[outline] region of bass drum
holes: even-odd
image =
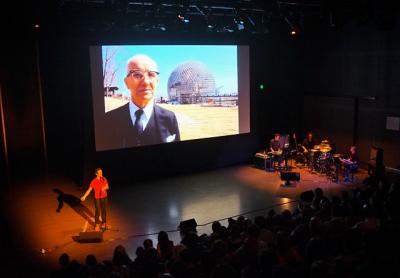
[[[309,168],[312,170],[316,170],[317,168],[317,162],[321,154],[321,152],[317,149],[310,149],[308,155]]]
[[[331,172],[331,167],[333,163],[333,158],[331,153],[329,152],[322,152],[318,159],[317,160],[317,165],[316,167],[318,172],[327,174]]]
[[[295,160],[296,164],[302,164],[302,165],[306,164],[307,160],[305,154],[302,152],[296,152],[294,155]]]

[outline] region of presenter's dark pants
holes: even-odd
[[[95,224],[100,224],[100,223],[99,217],[101,213],[101,219],[102,219],[101,223],[106,223],[106,215],[107,201],[107,197],[103,198],[95,199]]]

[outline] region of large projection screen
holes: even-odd
[[[215,137],[250,133],[250,101],[249,47],[242,45],[100,45],[90,47],[92,90],[96,151],[102,151]]]

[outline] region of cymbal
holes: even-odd
[[[315,145],[313,149],[319,150],[320,149],[320,145]]]
[[[318,152],[320,150],[318,149],[310,149],[311,152]]]
[[[336,153],[338,154],[333,154],[334,159],[335,158],[338,158],[343,156],[343,154],[342,154]]]
[[[331,150],[332,148],[328,146],[324,146],[320,148],[320,151],[325,153],[326,152],[332,151]]]

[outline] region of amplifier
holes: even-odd
[[[262,153],[256,153],[254,156],[254,163],[255,167],[259,168],[260,169],[266,170],[271,168],[272,167],[271,162],[272,164],[272,160],[271,157],[266,154]]]

